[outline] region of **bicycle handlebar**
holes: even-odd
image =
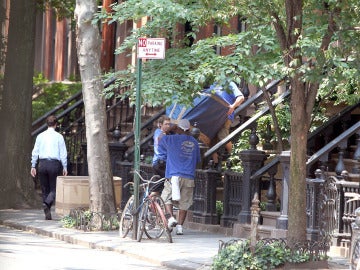
[[[157,181],[153,181],[154,178],[158,178],[161,176],[157,175],[153,175],[149,180],[143,178],[138,171],[132,171],[137,174],[141,180],[142,181],[146,183],[151,183],[156,184],[161,182],[165,180],[167,178],[161,178],[158,180]]]
[[[152,180],[155,178],[161,177],[158,175],[154,175],[149,179],[151,180],[144,179],[140,174],[138,171],[132,171],[132,173],[136,173],[139,177],[144,183],[139,185],[142,187],[145,186],[151,184],[149,183],[156,184],[166,180],[166,178],[160,178],[159,180],[155,181]],[[127,187],[129,185],[134,185],[134,183],[133,182],[129,182],[127,183],[122,187]]]

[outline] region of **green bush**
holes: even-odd
[[[309,261],[310,257],[308,253],[292,252],[289,247],[287,247],[285,243],[281,241],[277,241],[270,243],[265,243],[259,240],[255,246],[254,254],[253,255],[250,249],[250,240],[243,240],[230,245],[221,250],[214,258],[212,266],[212,270],[262,270],[273,269],[284,264],[285,262],[300,263]]]
[[[56,107],[64,102],[73,95],[81,90],[81,83],[50,83],[44,78],[42,74],[39,74],[33,78],[34,84],[36,91],[36,97],[37,98],[33,99],[32,106],[33,110],[32,113],[32,117],[33,121],[39,118],[43,115]]]
[[[76,223],[76,222],[75,218],[74,218],[69,215],[64,216],[61,220],[60,220],[62,224],[63,227],[66,228],[74,228]]]

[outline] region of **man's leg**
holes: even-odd
[[[232,141],[228,142],[225,146],[226,149],[229,155],[232,153],[232,142],[230,142]]]
[[[39,180],[40,182],[42,193],[42,202],[45,203],[47,197],[50,191],[49,178],[49,176],[47,170],[47,166],[46,161],[40,161],[38,169]]]
[[[43,210],[45,215],[45,219],[48,220],[52,220],[50,208],[49,206],[46,202],[48,196],[50,192],[50,183],[48,170],[47,169],[47,165],[48,167],[47,161],[40,161],[39,166],[38,173],[39,171],[39,178],[42,191]]]
[[[164,188],[161,194],[161,198],[162,198],[165,204],[166,212],[165,214],[167,218],[168,222],[168,227],[171,229],[175,226],[177,225],[177,221],[173,216],[173,205],[171,202],[171,196],[172,192],[171,185],[167,179],[164,184]]]
[[[171,215],[172,217],[173,215],[173,205],[171,204],[165,204],[166,212],[167,213]]]
[[[159,175],[161,179],[165,177],[165,162],[163,161],[158,161],[158,163],[154,164],[152,168],[153,168],[153,171],[154,175]],[[159,183],[154,186],[153,184],[151,187],[152,189],[151,196],[155,195],[159,195],[161,194],[163,189],[164,189],[164,183]],[[160,179],[155,179],[155,181],[159,180]]]
[[[180,178],[181,194],[181,198],[179,202],[179,206],[178,219],[179,223],[176,227],[176,234],[178,235],[182,235],[183,233],[183,229],[182,227],[185,221],[187,215],[187,211],[191,206],[193,203],[193,192],[195,184],[193,179]]]
[[[187,210],[180,210],[179,208],[178,223],[179,225],[183,225],[187,215]]]
[[[55,201],[56,191],[56,186],[57,176],[58,176],[61,169],[61,163],[57,161],[49,161],[48,168],[47,167],[48,172],[49,184],[49,192],[46,199],[45,198],[45,203],[51,208]]]

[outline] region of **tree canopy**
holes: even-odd
[[[168,0],[150,1],[132,0],[113,5],[113,13],[100,13],[99,18],[111,17],[110,23],[131,20],[137,21],[145,17],[149,18],[146,24],[134,31],[117,50],[118,53],[130,50],[136,43],[138,37],[166,37],[169,41],[169,48],[166,52],[166,59],[149,61],[143,66],[142,89],[145,101],[155,104],[172,103],[175,96],[185,103],[210,80],[224,81],[230,78],[239,84],[242,77],[249,83],[261,87],[266,84],[269,80],[292,76],[296,73],[300,74],[302,81],[319,83],[319,98],[332,98],[340,102],[353,103],[359,101],[359,53],[360,49],[359,6],[358,1],[291,1],[302,6],[301,16],[292,16],[286,6],[284,1],[250,1],[246,0],[230,1],[172,1]],[[239,22],[246,26],[246,31],[220,31],[207,39],[197,40],[201,27],[213,21],[221,30],[226,30],[231,19],[236,16],[239,18]],[[129,67],[129,73],[119,77],[122,84],[134,83],[133,67]],[[187,31],[182,40],[178,41],[177,24],[187,24]],[[294,29],[293,35],[297,38],[291,42],[289,20],[295,21],[302,20],[298,28]],[[216,48],[230,48],[232,53],[225,56],[217,54]],[[296,50],[297,58],[291,58],[287,53],[289,43]],[[153,95],[161,89],[162,95]],[[192,39],[197,41],[191,45]],[[301,59],[302,63],[297,63]]]

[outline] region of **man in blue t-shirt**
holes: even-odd
[[[175,131],[176,135],[167,136],[163,137],[159,144],[159,150],[166,152],[167,156],[165,177],[170,179],[171,183],[165,181],[164,189],[161,196],[165,203],[167,211],[172,216],[167,220],[169,221],[168,226],[173,228],[176,224],[176,232],[179,236],[183,234],[183,230],[182,226],[185,220],[187,213],[187,211],[193,203],[193,195],[195,172],[197,163],[200,162],[200,149],[197,140],[189,134],[190,122],[186,119],[179,120]],[[172,206],[176,203],[179,209],[178,221],[173,217]]]

